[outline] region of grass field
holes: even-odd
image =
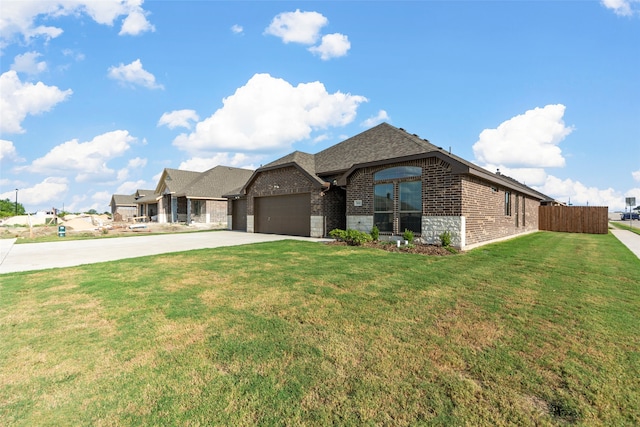
[[[0,276],[0,425],[66,425],[460,425],[640,425],[640,261],[611,235],[588,235],[541,232],[455,256],[435,257],[290,241],[196,251],[62,269]]]
[[[612,222],[608,223],[611,224],[615,227],[621,229],[631,231],[635,233],[636,234],[640,234],[640,227],[639,227],[637,222],[635,222],[635,226],[629,226],[629,222],[623,222],[620,221],[616,222]]]

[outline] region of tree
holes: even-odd
[[[8,198],[4,200],[0,200],[0,217],[4,218],[9,217],[16,215],[16,203],[11,201]],[[17,207],[17,215],[25,215],[25,210],[22,204],[18,202]]]

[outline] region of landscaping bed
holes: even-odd
[[[393,252],[419,254],[423,255],[442,256],[454,255],[460,253],[455,249],[450,247],[448,248],[442,246],[436,245],[418,244],[402,245],[399,247],[393,242],[375,241],[377,242],[367,242],[362,244],[361,247],[373,248]],[[339,241],[335,241],[333,242],[329,242],[330,245],[344,246],[348,246],[347,242]]]

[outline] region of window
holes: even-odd
[[[421,181],[411,181],[407,182],[401,182],[398,184],[399,188],[399,232],[403,232],[407,229],[419,234],[421,233],[422,201],[422,185]]]
[[[417,177],[421,176],[422,171],[421,167],[411,166],[399,166],[385,169],[375,173],[374,178],[375,181],[390,180],[413,177]]]
[[[507,191],[505,193],[505,215],[507,216],[511,216],[511,193]]]
[[[422,183],[420,178],[422,173],[421,167],[413,166],[398,166],[379,171],[374,174],[374,181],[392,181],[374,184],[374,224],[382,232],[400,234],[406,229],[410,230],[417,234],[421,234],[422,202]]]
[[[393,215],[394,193],[394,183],[387,183],[385,184],[378,184],[374,186],[374,225],[382,232],[393,232]]]

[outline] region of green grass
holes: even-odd
[[[612,236],[541,232],[451,257],[429,257],[368,249],[287,241],[149,257],[65,269],[0,275],[0,425],[363,425],[640,425],[640,287],[640,261]]]
[[[636,227],[631,226],[627,225],[629,223],[617,222],[609,222],[609,224],[611,224],[617,228],[625,230],[631,231],[637,234],[640,234],[640,228],[636,226]]]

